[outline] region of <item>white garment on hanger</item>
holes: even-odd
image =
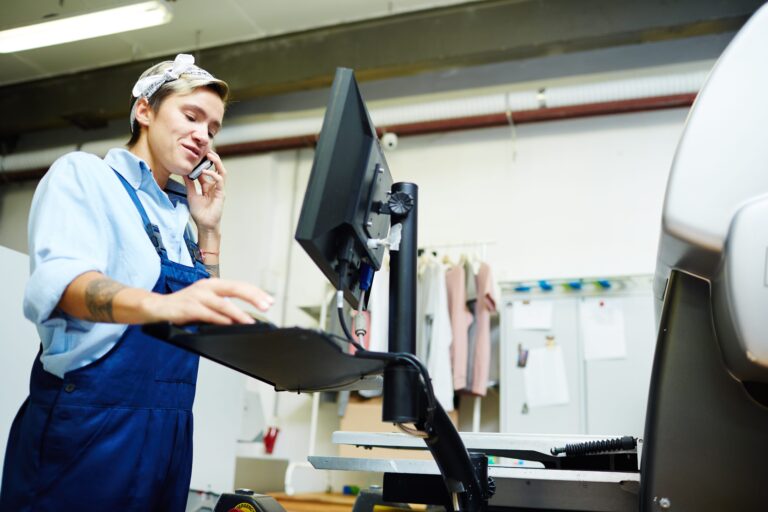
[[[450,349],[452,338],[452,333],[449,313],[445,275],[445,267],[435,260],[429,260],[424,265],[419,280],[417,307],[417,355],[425,362],[431,378],[436,398],[446,411],[452,411],[454,391]]]
[[[434,280],[430,277],[430,270],[434,261],[433,257],[427,253],[419,257],[418,264],[417,296],[416,309],[416,347],[415,354],[426,366],[429,350],[429,343],[431,336],[431,318],[427,304],[433,302],[434,289]]]

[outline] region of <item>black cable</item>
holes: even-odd
[[[428,415],[427,422],[432,423],[434,412],[437,407],[437,403],[431,379],[426,368],[420,360],[412,354],[403,352],[392,353],[386,352],[376,352],[363,349],[365,350],[356,352],[355,356],[368,359],[393,360],[407,363],[414,367],[419,373],[423,382],[428,401],[428,406],[427,411]]]
[[[409,353],[397,353],[400,357],[404,359],[414,366],[420,373],[425,383],[429,401],[429,405],[434,409],[436,406],[436,399],[435,397],[431,379],[429,376],[428,371],[421,361],[414,355]]]
[[[344,317],[343,308],[343,300],[342,303],[337,305],[339,320],[342,330],[348,339],[346,340],[358,348],[358,350],[362,348],[355,340],[348,328]],[[338,293],[343,293],[344,285],[344,281],[348,268],[348,263],[346,260],[342,260],[339,265],[339,279],[337,289],[337,304],[338,302]]]
[[[360,344],[355,341],[350,332],[346,324],[344,316],[343,307],[337,307],[338,312],[339,320],[343,331],[347,339],[344,340],[355,346],[359,350],[364,349]]]
[[[436,408],[436,400],[431,379],[426,368],[420,360],[412,354],[403,352],[396,353],[371,351],[363,347],[352,339],[345,338],[337,335],[328,333],[334,338],[351,344],[358,349],[354,356],[369,359],[390,360],[394,360],[408,363],[416,369],[420,374],[425,384],[425,390],[427,394],[430,410]]]

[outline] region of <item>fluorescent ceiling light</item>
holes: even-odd
[[[165,1],[155,0],[45,22],[7,30],[0,31],[0,53],[8,53],[43,47],[160,25],[171,21],[172,14]]]

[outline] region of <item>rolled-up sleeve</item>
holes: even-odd
[[[29,216],[29,239],[31,275],[25,291],[24,312],[27,318],[38,325],[44,325],[49,319],[60,317],[56,309],[66,287],[78,276],[89,271],[105,272],[109,258],[108,225],[102,195],[99,188],[103,172],[94,156],[75,153],[64,156],[55,162],[36,190]]]

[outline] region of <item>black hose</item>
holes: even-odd
[[[637,439],[631,436],[624,436],[620,438],[602,440],[590,441],[580,443],[568,444],[564,447],[560,448],[556,447],[551,449],[552,455],[558,455],[564,453],[568,456],[575,456],[609,452],[624,451],[635,449],[637,444]]]

